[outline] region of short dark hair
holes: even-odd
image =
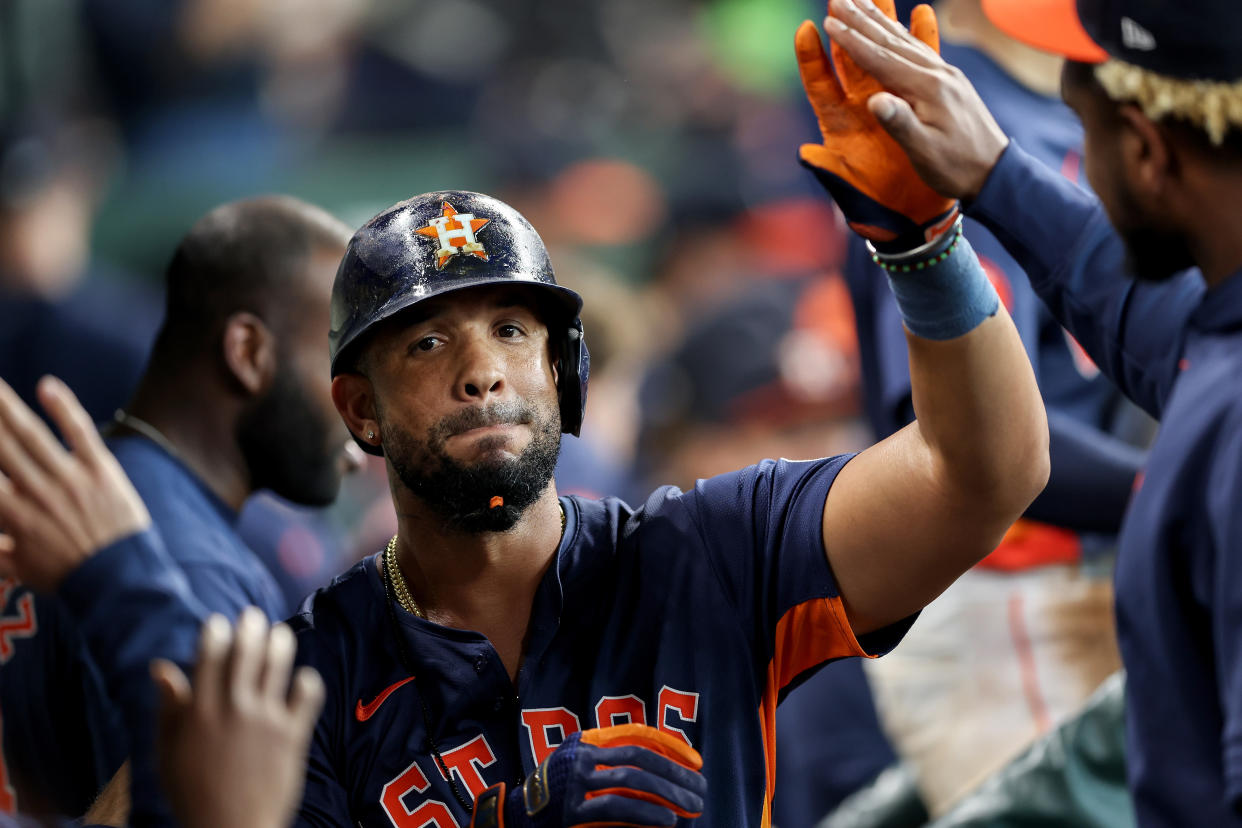
[[[270,322],[303,271],[307,259],[318,249],[345,248],[352,232],[346,225],[322,209],[289,196],[269,195],[236,201],[217,207],[198,220],[180,241],[166,270],[166,314],[153,350],[153,362],[177,363],[213,347],[229,316],[246,310]]]

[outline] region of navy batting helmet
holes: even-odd
[[[578,435],[583,417],[590,361],[579,315],[583,303],[578,293],[557,284],[545,246],[531,224],[512,207],[491,196],[467,191],[441,191],[423,194],[392,206],[373,218],[353,235],[336,275],[331,298],[330,356],[332,376],[350,370],[352,356],[368,329],[425,299],[472,287],[508,282],[538,288],[556,310],[556,317],[549,320],[549,336],[559,344],[558,387],[563,432]],[[383,454],[380,449],[359,440],[359,445],[372,454]]]

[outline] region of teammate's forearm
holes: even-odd
[[[1124,244],[1110,224],[1097,199],[1025,153],[1020,147],[1010,143],[968,213],[989,228],[1024,269],[1033,288],[1057,320],[1073,335],[1100,368],[1129,398],[1158,418],[1173,378],[1167,356],[1180,350],[1186,320],[1200,301],[1203,289],[1200,279],[1189,273],[1164,283],[1138,283],[1128,275]]]
[[[1014,141],[1010,140],[974,201],[964,203],[964,212],[988,228],[1022,267],[1034,285],[1043,281],[1073,260],[1084,238],[1093,234],[1101,207],[1095,196],[1045,165],[1024,150]]]
[[[150,659],[163,656],[188,670],[193,661],[198,628],[207,615],[190,592],[183,575],[170,560],[155,532],[148,531],[122,539],[99,551],[65,579],[58,593],[79,621],[91,653],[99,665],[111,697],[118,702],[131,740],[132,782],[131,824],[137,827],[173,825],[171,814],[160,790],[155,755],[156,703],[149,671]]]

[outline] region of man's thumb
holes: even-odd
[[[150,672],[158,693],[160,713],[173,714],[190,702],[192,693],[188,679],[176,664],[164,659],[153,659],[150,665]]]
[[[920,126],[909,104],[904,99],[887,92],[880,92],[871,96],[867,102],[868,108],[888,133],[904,148],[906,141],[913,137],[913,132]]]

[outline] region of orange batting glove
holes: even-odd
[[[885,88],[833,41],[830,65],[815,24],[805,20],[796,32],[795,46],[801,79],[820,126],[824,143],[800,146],[800,163],[812,170],[839,206],[852,229],[870,241],[881,254],[897,254],[918,248],[950,230],[958,214],[958,202],[941,196],[923,183],[904,152],[867,108],[868,99]],[[938,25],[932,8],[924,3],[912,11],[910,33],[939,53]],[[892,0],[876,0],[875,5],[892,20],[897,18]]]

